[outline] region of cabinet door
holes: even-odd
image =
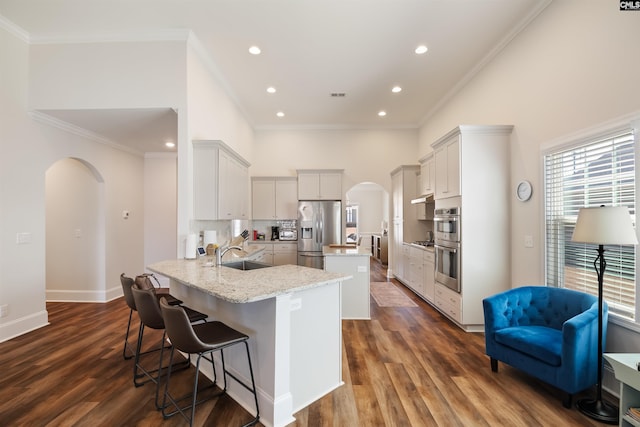
[[[299,173],[298,176],[298,200],[318,200],[320,197],[319,191],[320,183],[320,179],[319,174],[315,173]]]
[[[448,189],[447,197],[458,196],[460,195],[460,138],[456,137],[451,142],[447,144],[447,171]]]
[[[217,148],[205,146],[199,146],[194,144],[193,169],[194,191],[194,218],[202,220],[218,220],[218,152]]]
[[[218,201],[219,205],[218,214],[218,219],[233,219],[234,211],[234,204],[232,199],[233,195],[233,190],[231,187],[231,179],[230,175],[231,171],[231,159],[229,155],[223,151],[219,151],[218,172],[219,172]]]
[[[298,185],[296,179],[292,179],[288,180],[275,180],[275,217],[278,219],[297,219],[298,197]]]
[[[273,255],[273,265],[286,265],[290,264],[295,265],[297,264],[297,244],[274,244]]]
[[[434,253],[428,251],[424,253],[423,258],[424,292],[423,296],[427,301],[432,302],[434,299],[435,290],[434,267],[435,269],[434,260]]]
[[[276,183],[273,179],[257,180],[258,179],[252,181],[252,219],[270,220],[275,218],[276,206]]]
[[[426,159],[421,165],[420,179],[421,178],[420,185],[421,183],[419,194],[430,194],[434,192],[433,184],[435,179],[435,173],[434,162],[433,157]]]
[[[435,152],[435,193],[434,197],[437,199],[451,197],[460,195],[460,151],[459,135],[456,135],[444,145],[439,147]]]
[[[232,194],[232,211],[235,219],[249,219],[249,205],[248,201],[249,185],[248,168],[236,160],[232,158],[230,162],[231,168],[231,172],[230,174],[231,180],[230,184],[233,185]]]
[[[321,173],[319,176],[319,182],[320,198],[326,200],[342,200],[342,174],[338,173]]]

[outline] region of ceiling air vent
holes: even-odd
[[[340,92],[334,92],[329,95],[332,97],[345,97],[346,95],[346,93]]]

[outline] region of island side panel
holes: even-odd
[[[341,317],[341,282],[337,282],[323,286],[293,293],[291,297],[291,393],[293,397],[293,413],[297,412],[343,384],[342,377],[342,340]]]
[[[209,315],[209,320],[219,320],[249,336],[249,346],[258,393],[261,419],[261,423],[267,426],[285,426],[294,421],[292,407],[292,395],[289,384],[290,370],[288,362],[290,343],[290,307],[289,296],[285,295],[256,302],[238,304],[225,301],[183,284],[175,280],[171,280],[172,293],[184,301],[185,305]],[[248,382],[250,377],[243,346],[235,346],[225,350],[226,368]],[[228,394],[253,415],[255,411],[252,394],[232,380],[228,380]],[[205,363],[201,365],[202,373],[213,379],[210,364]],[[220,379],[220,358],[216,356],[216,368]]]
[[[370,320],[370,270],[369,255],[354,255],[332,254],[325,252],[325,270],[329,272],[345,273],[353,277],[342,282],[342,319],[353,319]]]

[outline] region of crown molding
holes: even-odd
[[[117,143],[101,135],[78,126],[72,124],[36,110],[28,111],[29,116],[36,121],[56,128],[106,146],[138,156],[144,156],[144,153],[126,146]]]
[[[0,28],[8,32],[16,37],[26,43],[30,43],[30,36],[28,32],[2,15],[0,13]]]
[[[184,29],[165,29],[163,30],[157,30],[126,32],[98,32],[71,34],[64,33],[38,34],[32,34],[29,39],[31,44],[70,44],[93,43],[132,42],[176,41],[181,41],[186,42],[189,38],[190,30]]]

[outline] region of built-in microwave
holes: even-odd
[[[460,242],[460,208],[441,208],[434,211],[434,220],[435,239],[436,241]]]

